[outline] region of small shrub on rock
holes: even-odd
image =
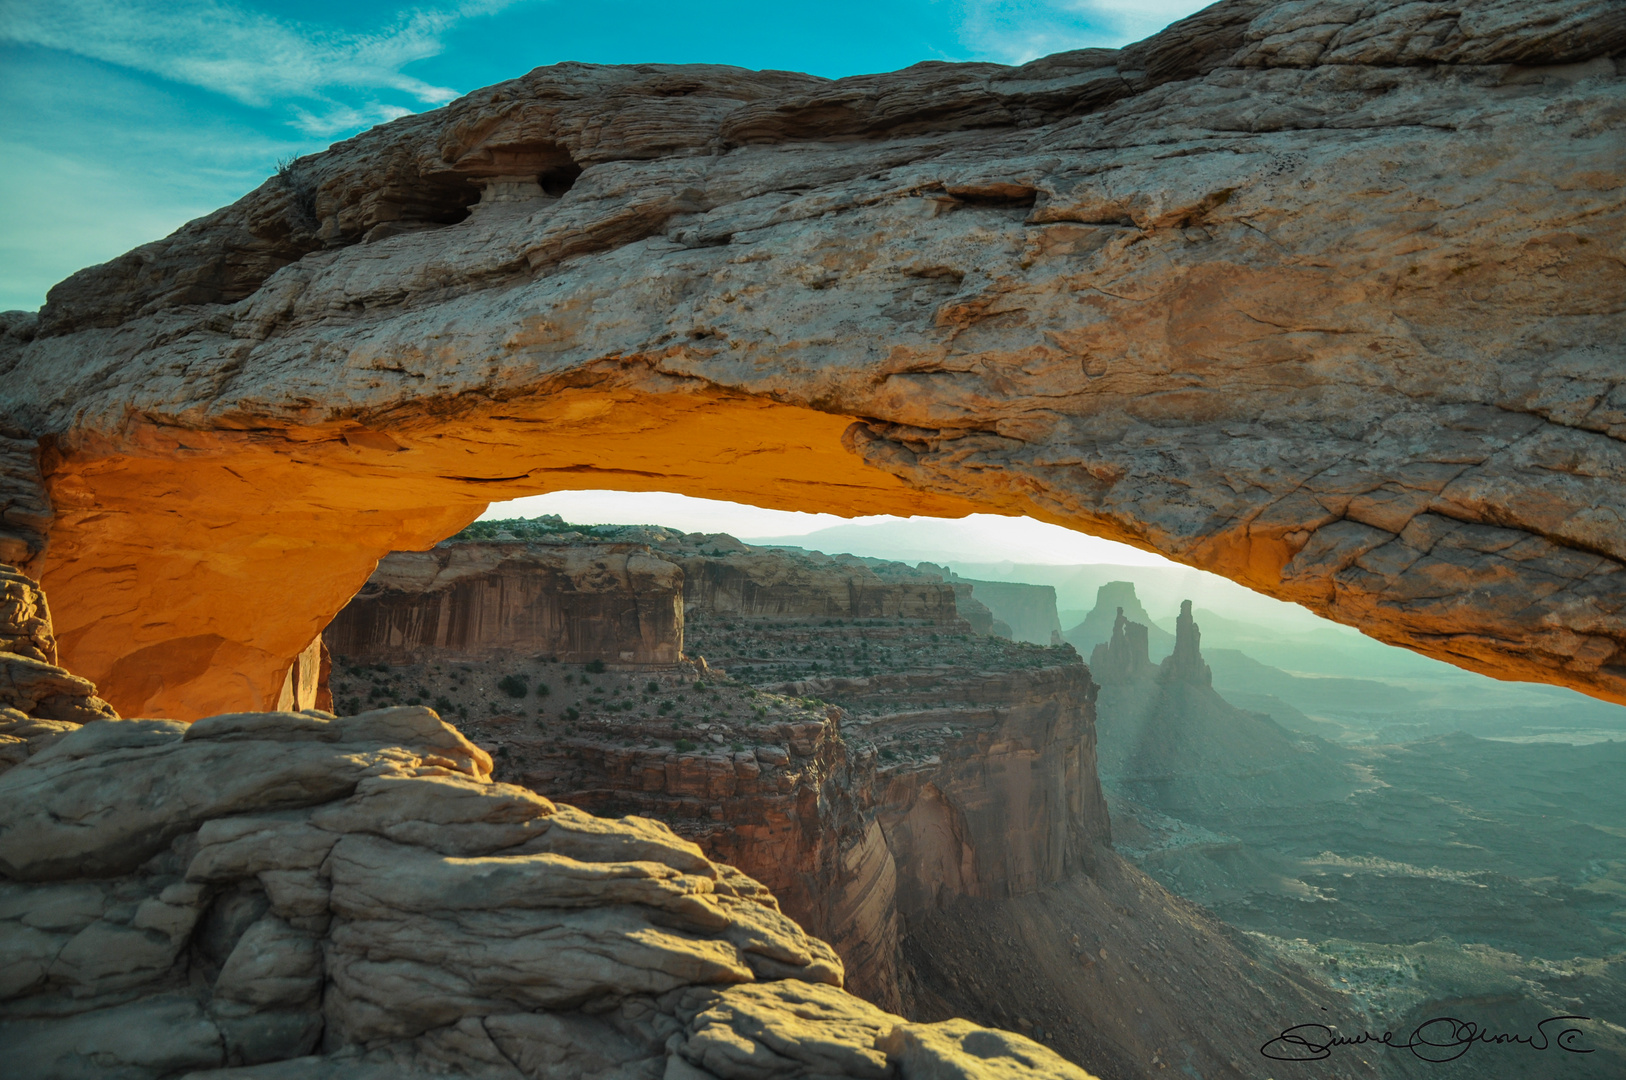
[[[511,674],[503,677],[497,684],[498,689],[512,698],[517,699],[523,698],[528,695],[529,690],[525,679],[521,676]]]

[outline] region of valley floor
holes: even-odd
[[[1410,743],[1343,751],[1367,783],[1346,798],[1263,808],[1244,804],[1182,807],[1178,818],[1131,800],[1107,782],[1117,847],[1163,885],[1249,934],[1278,957],[1298,962],[1324,985],[1349,994],[1375,1030],[1407,1031],[1439,1014],[1471,1019],[1494,1031],[1528,1033],[1546,1015],[1573,1014],[1594,1018],[1583,1026],[1590,1055],[1482,1046],[1445,1068],[1391,1051],[1381,1062],[1395,1076],[1610,1078],[1626,1075],[1626,792],[1618,780],[1626,766],[1626,743],[1519,745],[1456,734]]]

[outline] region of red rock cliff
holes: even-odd
[[[386,557],[358,595],[339,613],[324,635],[333,653],[351,660],[402,662],[434,657],[459,658],[545,653],[571,663],[591,660],[640,665],[671,665],[681,656],[683,640],[682,570],[636,545],[549,546],[462,543],[441,545],[428,552],[398,552]]]

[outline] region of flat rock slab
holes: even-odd
[[[903,1021],[844,992],[842,963],[827,944],[804,933],[758,884],[646,818],[600,819],[490,778],[491,761],[427,709],[403,707],[341,718],[309,712],[222,715],[198,721],[102,720],[74,729],[0,777],[0,1038],[10,1067],[22,1076],[150,1080],[178,1076],[254,1079],[442,1075],[532,1080],[776,1077],[928,1077],[964,1075],[970,1036],[897,1034]],[[1028,1040],[975,1028],[1022,1066],[1010,1076],[1086,1076]]]

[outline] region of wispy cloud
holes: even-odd
[[[1207,7],[1211,0],[963,0],[963,15],[959,30],[960,42],[979,57],[1016,65],[1051,53],[1089,47],[1119,47],[1152,35],[1172,22]]]
[[[325,135],[392,118],[418,107],[438,105],[458,96],[457,90],[428,83],[403,72],[410,63],[439,55],[447,32],[467,18],[493,14],[526,0],[468,0],[450,7],[404,11],[389,25],[367,33],[342,32],[282,19],[222,0],[8,0],[0,26],[0,39],[64,51],[216,92],[249,106],[287,106],[293,124],[309,135]]]

